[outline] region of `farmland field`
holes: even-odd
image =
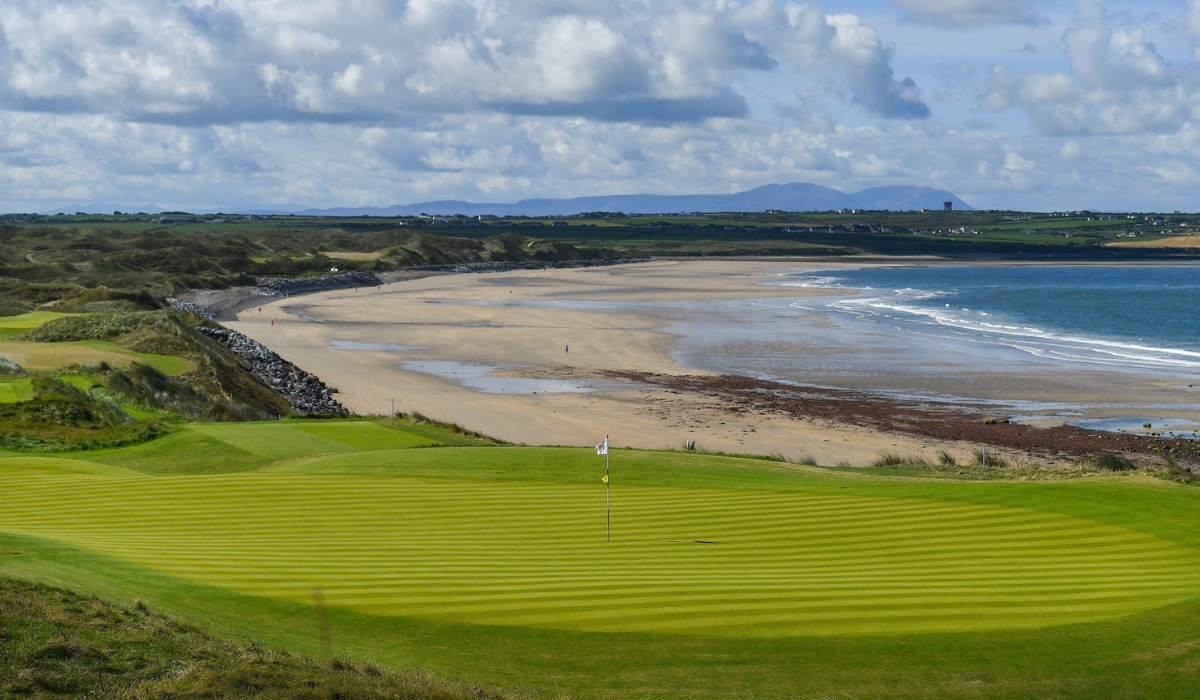
[[[364,421],[287,421],[257,424],[196,424],[149,444],[89,453],[0,456],[0,572],[127,600],[137,597],[216,627],[305,651],[316,645],[312,605],[315,588],[330,606],[334,647],[354,657],[574,696],[824,696],[1099,697],[1137,690],[1165,698],[1193,685],[1200,662],[1200,489],[1127,476],[1044,482],[977,482],[853,473],[753,459],[663,452],[613,451],[613,541],[605,541],[603,459],[580,449],[475,446],[423,428]]]

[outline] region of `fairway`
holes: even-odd
[[[32,382],[28,377],[0,381],[0,403],[12,403],[26,400],[33,395]]]
[[[1179,602],[1200,593],[1200,553],[1190,548],[1127,529],[1043,511],[913,498],[632,485],[617,489],[615,540],[604,542],[602,487],[549,480],[485,480],[454,473],[439,477],[405,474],[402,457],[383,452],[368,461],[396,465],[390,475],[364,475],[355,455],[254,473],[156,478],[112,468],[58,471],[73,460],[55,460],[33,470],[27,457],[0,471],[0,530],[58,540],[179,577],[244,593],[307,603],[318,585],[331,604],[368,614],[410,616],[453,622],[591,631],[719,635],[833,635],[1028,628],[1100,619]],[[378,448],[417,443],[411,436],[369,423],[294,424],[198,425],[194,431],[259,456],[270,450],[283,460],[309,453],[348,452],[347,440]],[[448,453],[462,465],[510,451],[473,448]],[[560,450],[565,464],[577,464],[577,451]]]
[[[11,359],[23,368],[31,370],[54,370],[75,365],[97,364],[103,362],[123,367],[135,361],[149,365],[169,375],[179,375],[196,369],[195,363],[189,359],[149,353],[140,353],[125,349],[110,341],[95,340],[51,343],[0,340],[0,357]]]
[[[1190,612],[1200,599],[1200,502],[1195,487],[1140,482],[1121,476],[1057,483],[979,483],[835,472],[821,468],[710,455],[622,450],[613,451],[613,540],[605,542],[603,462],[589,450],[495,446],[451,447],[453,433],[360,420],[195,424],[153,442],[125,448],[47,456],[0,456],[0,571],[147,598],[283,644],[311,648],[313,590],[322,591],[345,651],[382,660],[592,697],[605,686],[616,696],[716,695],[751,684],[765,698],[796,687],[821,690],[862,657],[889,668],[901,685],[857,674],[848,686],[871,697],[956,694],[990,647],[1001,645],[1029,695],[1078,686],[1070,668],[1093,663],[1094,691],[1129,664],[1168,663],[1129,650],[1191,649]],[[1065,638],[1073,640],[1075,662],[1054,661]],[[802,659],[817,675],[806,681],[787,671]],[[918,664],[906,663],[910,645],[930,650]],[[1162,689],[1184,681],[1172,671],[1161,677]],[[932,668],[950,674],[932,685],[924,674]]]

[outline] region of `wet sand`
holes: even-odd
[[[763,286],[787,272],[814,266],[790,261],[658,261],[615,267],[446,276],[412,280],[369,289],[335,291],[274,300],[242,310],[229,326],[255,339],[339,389],[339,400],[358,414],[386,414],[395,400],[396,411],[417,412],[517,443],[590,445],[610,433],[614,444],[648,448],[679,448],[692,439],[702,449],[811,458],[823,464],[867,464],[884,451],[932,454],[941,448],[961,457],[976,449],[975,435],[921,431],[844,419],[830,413],[815,415],[747,405],[714,388],[671,386],[646,379],[646,375],[713,377],[678,362],[680,336],[667,330],[671,322],[654,311],[654,303],[814,298],[840,293],[825,289]],[[1015,394],[1070,403],[1146,400],[1145,381],[1114,382],[1111,375],[1063,372],[1051,376],[975,373],[971,378],[980,396],[1001,398]],[[513,388],[486,371],[498,367],[520,367],[500,374],[534,380]],[[1195,402],[1197,393],[1174,389],[1166,380],[1154,390]],[[603,311],[573,302],[642,302]],[[852,338],[845,348],[812,347],[809,354],[853,352]],[[890,388],[883,379],[866,377],[857,389]],[[565,383],[573,390],[559,393],[563,385],[538,384],[539,379]],[[1039,452],[1013,443],[1014,452]],[[529,303],[555,302],[553,306],[522,306]],[[840,263],[820,263],[825,270]]]

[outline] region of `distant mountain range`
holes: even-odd
[[[850,193],[810,183],[768,185],[733,194],[683,195],[647,195],[641,194],[579,197],[567,199],[528,199],[513,203],[478,203],[455,200],[443,200],[385,207],[359,207],[319,209],[264,207],[239,207],[235,213],[274,215],[293,214],[316,216],[415,216],[420,214],[522,216],[563,216],[597,211],[632,214],[695,212],[757,212],[767,210],[802,211],[821,211],[848,209],[907,211],[925,209],[942,209],[944,202],[953,202],[955,209],[972,210],[970,206],[950,192],[923,187],[905,186],[878,187]],[[110,213],[117,211],[159,213],[163,208],[146,206],[133,207],[110,204],[60,206],[52,212]],[[217,210],[199,210],[191,213],[206,214]]]

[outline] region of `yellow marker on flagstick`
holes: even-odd
[[[606,541],[611,541],[611,518],[610,497],[609,474],[609,435],[605,439],[596,445],[596,454],[606,456],[606,463],[605,474],[601,481],[606,485]]]

